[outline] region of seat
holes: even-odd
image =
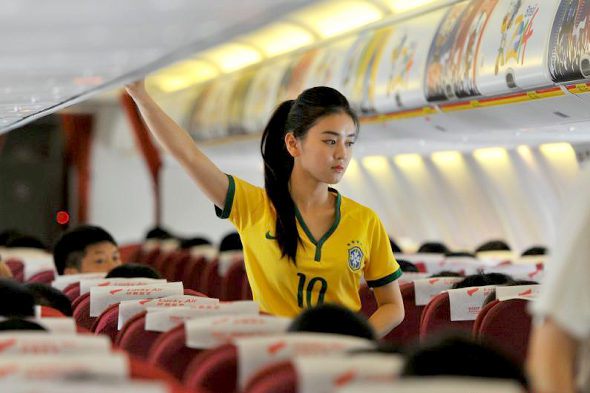
[[[207,264],[207,261],[203,255],[198,257],[191,257],[188,262],[188,266],[185,267],[182,279],[185,288],[190,288],[201,292],[201,278]]]
[[[298,390],[297,377],[296,371],[291,362],[289,361],[275,364],[269,366],[256,373],[248,382],[244,390],[244,393],[297,393]]]
[[[51,283],[55,278],[55,272],[53,271],[43,271],[35,274],[29,278],[26,282],[29,283],[38,283],[43,284],[50,285]]]
[[[12,274],[14,280],[20,282],[24,282],[24,266],[23,262],[17,259],[12,258],[7,260],[6,261],[5,263],[10,270]]]
[[[162,251],[157,258],[156,258],[152,267],[157,271],[159,272],[162,277],[164,277],[163,273],[164,269],[174,257],[175,255],[175,251]]]
[[[66,315],[65,315],[60,311],[51,307],[42,305],[41,307],[40,305],[40,317],[43,318],[66,318]]]
[[[153,365],[167,371],[181,381],[190,362],[203,350],[190,348],[185,345],[186,341],[186,336],[184,323],[160,335],[153,344],[148,355],[148,362]]]
[[[239,260],[234,262],[228,270],[225,276],[221,277],[221,290],[220,299],[224,301],[236,301],[242,299],[242,288],[244,277],[246,276],[246,272],[243,260]]]
[[[145,331],[145,321],[147,312],[142,312],[129,319],[123,326],[116,338],[115,345],[129,353],[141,359],[147,359],[150,350],[153,344],[161,334],[160,332]]]
[[[148,265],[153,267],[161,252],[160,248],[155,248],[146,253],[143,257],[141,263]]]
[[[531,328],[531,317],[527,311],[529,301],[522,299],[511,299],[502,301],[494,301],[487,312],[482,318],[476,338],[487,341],[492,343],[502,350],[513,359],[521,364],[524,364],[528,349],[529,335]]]
[[[206,294],[208,296],[214,298],[220,298],[221,292],[221,284],[222,280],[220,275],[218,274],[218,270],[219,262],[217,258],[212,261],[207,263],[202,273],[200,287],[199,291]]]
[[[250,284],[248,279],[247,274],[243,276],[241,288],[241,300],[253,300],[253,296]]]
[[[160,369],[149,364],[145,361],[134,356],[128,354],[128,358],[130,377],[132,380],[136,380],[159,381],[165,384],[169,393],[210,393],[197,390],[190,392],[169,374],[163,370]]]
[[[496,305],[498,302],[498,300],[494,299],[482,307],[474,323],[472,332],[473,336],[473,337],[477,338],[478,337],[481,326],[481,324],[484,318],[492,307]]]
[[[473,327],[474,321],[450,321],[450,302],[448,293],[444,292],[436,296],[424,307],[420,323],[419,335],[421,340],[423,340],[434,333],[446,330],[458,330],[471,332]]]
[[[188,389],[197,390],[202,389],[217,393],[234,393],[238,392],[237,381],[238,356],[236,347],[231,344],[226,344],[213,349],[203,351],[194,358],[189,365],[183,378],[184,384]]]
[[[138,262],[139,253],[141,248],[141,243],[129,243],[131,244],[126,244],[119,247],[120,254],[121,256],[121,260],[125,263]]]
[[[359,295],[361,304],[361,308],[360,312],[366,317],[369,318],[377,309],[377,303],[372,290],[366,285],[361,285],[359,291]]]
[[[420,319],[425,306],[417,306],[415,300],[415,288],[413,282],[409,282],[400,285],[400,291],[402,296],[405,312],[405,317],[401,324],[396,327],[388,334],[382,338],[382,341],[388,342],[400,345],[406,345],[411,343],[419,338],[420,330]]]
[[[190,258],[190,253],[185,250],[179,250],[175,251],[173,256],[163,268],[162,267],[161,273],[163,277],[170,281],[181,281],[179,280],[175,280],[178,271],[182,265],[186,263]]]
[[[91,328],[91,331],[96,334],[101,334],[106,335],[112,340],[110,341],[114,343],[116,337],[119,332],[118,329],[118,324],[119,304],[112,304],[106,309],[102,312],[100,316],[96,319]]]
[[[72,303],[72,306],[74,306],[73,303],[80,295],[80,286],[79,282],[75,282],[70,284],[65,287],[63,291],[64,295],[69,298]]]
[[[86,293],[75,300],[76,305],[73,311],[73,317],[77,325],[86,329],[91,330],[93,325],[97,318],[98,317],[90,317],[90,293]]]

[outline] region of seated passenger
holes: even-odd
[[[389,239],[392,250],[395,253],[401,253],[402,251],[401,249],[394,240],[390,237]]]
[[[47,306],[59,311],[66,316],[72,317],[73,312],[70,300],[60,291],[50,286],[39,283],[27,283],[24,288],[28,289],[34,297],[36,305]]]
[[[46,331],[46,329],[40,325],[34,322],[18,318],[11,318],[0,322],[0,331],[15,331],[19,330],[30,331]]]
[[[58,273],[61,275],[98,272],[108,272],[115,267],[121,265],[121,260],[119,250],[117,244],[111,235],[102,228],[94,226],[80,226],[66,232],[59,238],[54,247],[54,260]]]
[[[513,279],[509,276],[504,274],[498,273],[488,273],[486,274],[478,274],[470,275],[466,277],[462,281],[458,282],[453,285],[453,289],[494,285],[508,285],[512,283]]]
[[[501,240],[492,240],[487,242],[486,242],[479,246],[475,251],[477,253],[491,251],[509,251],[511,250],[509,246],[503,241]]]
[[[455,251],[453,252],[449,252],[445,253],[445,257],[453,257],[453,258],[457,257],[461,257],[476,258],[475,254],[465,251]]]
[[[547,253],[547,248],[542,246],[534,246],[525,250],[521,255],[522,256],[529,256],[546,255]]]
[[[446,277],[464,277],[464,274],[458,272],[450,271],[441,271],[441,272],[434,274],[430,275],[429,278]]]
[[[352,336],[375,340],[376,336],[372,327],[364,317],[344,307],[333,304],[324,304],[319,306],[307,309],[302,312],[293,320],[288,329],[289,332],[307,332],[328,333]]]
[[[202,246],[211,245],[210,241],[202,237],[194,237],[196,238],[191,238],[185,239],[180,242],[180,248],[184,250],[186,250],[190,249],[194,247]]]
[[[47,250],[47,248],[42,241],[37,238],[33,236],[25,235],[15,235],[8,239],[5,244],[5,248],[21,248],[32,249]]]
[[[221,241],[219,247],[219,252],[234,251],[242,250],[243,248],[241,240],[239,234],[236,232],[231,232],[225,236]]]
[[[0,316],[7,317],[35,317],[35,312],[34,308],[35,304],[35,300],[33,295],[25,286],[10,279],[0,279]]]
[[[523,370],[509,358],[491,347],[467,337],[456,335],[441,336],[428,343],[422,345],[416,350],[409,354],[401,373],[402,377],[437,376],[458,376],[513,380],[519,383],[527,390],[528,383]]]
[[[402,259],[397,259],[397,261],[399,265],[402,272],[413,272],[418,273],[419,271],[417,267],[412,263],[406,260]]]
[[[132,263],[128,263],[116,267],[109,272],[108,273],[105,278],[134,278],[141,277],[145,278],[162,279],[161,275],[153,268],[149,266],[140,264]]]
[[[426,242],[421,245],[417,251],[417,253],[424,253],[441,254],[445,254],[449,252],[449,250],[443,243],[437,242]]]

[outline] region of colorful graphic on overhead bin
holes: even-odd
[[[547,69],[547,40],[560,0],[501,0],[497,5],[484,32],[479,56],[480,60],[477,70],[476,86],[482,95],[493,95],[507,93],[514,89],[526,89],[552,85]]]
[[[307,74],[307,79],[304,84],[305,89],[317,86],[327,86],[342,91],[343,70],[343,66],[347,51],[350,49],[356,39],[353,37],[349,37],[329,44],[328,46],[318,48],[318,52],[313,61]]]
[[[201,132],[206,122],[205,113],[205,104],[209,99],[213,90],[216,81],[211,81],[204,86],[199,93],[194,102],[192,111],[190,113],[188,121],[188,130],[192,137],[196,140],[204,140],[203,136]]]
[[[549,71],[554,82],[564,82],[590,78],[590,2],[583,0],[562,0],[554,20],[549,46]]]
[[[227,136],[228,134],[230,100],[231,100],[236,82],[239,78],[239,74],[234,74],[224,78],[216,80],[212,83],[205,99],[200,103],[201,107],[195,107],[195,115],[191,117],[191,123],[189,127],[190,130],[197,140],[208,140]]]
[[[277,100],[280,84],[286,69],[290,62],[288,58],[276,61],[258,68],[248,91],[244,104],[244,112],[243,123],[246,133],[252,133],[262,132],[278,103]]]
[[[229,105],[228,112],[229,121],[228,122],[228,131],[229,135],[236,135],[245,133],[246,131],[243,120],[248,115],[244,112],[247,95],[254,80],[255,72],[254,70],[248,70],[243,73],[236,82]]]
[[[362,92],[354,92],[358,85],[356,80],[361,79],[365,76],[358,69],[366,52],[370,42],[374,35],[374,31],[362,31],[346,53],[344,58],[341,76],[341,80],[339,84],[341,87],[340,92],[345,95],[355,109],[360,108],[360,100],[362,96]],[[357,101],[354,101],[356,96]]]
[[[475,83],[476,67],[478,63],[478,54],[481,43],[482,36],[490,17],[498,0],[473,0],[468,3],[459,3],[450,8],[442,22],[431,46],[427,63],[426,86],[426,96],[429,101],[443,100],[456,97],[462,98],[479,95]]]
[[[319,51],[318,49],[312,49],[302,54],[295,56],[284,72],[283,77],[280,84],[278,96],[278,101],[280,102],[291,99],[295,99],[304,89],[304,84],[311,65]]]
[[[366,105],[380,113],[385,113],[424,106],[427,102],[424,96],[424,71],[431,42],[446,10],[442,9],[421,16],[404,21],[395,25],[384,42],[380,59],[374,72],[372,72],[367,91]]]

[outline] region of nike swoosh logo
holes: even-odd
[[[265,238],[270,240],[274,240],[277,238],[275,237],[272,235],[271,235],[270,231],[267,231],[265,235]]]

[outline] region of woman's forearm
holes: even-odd
[[[369,322],[374,329],[378,338],[381,338],[388,334],[391,330],[400,324],[404,318],[404,309],[393,303],[385,304],[378,307],[378,308],[369,319]]]

